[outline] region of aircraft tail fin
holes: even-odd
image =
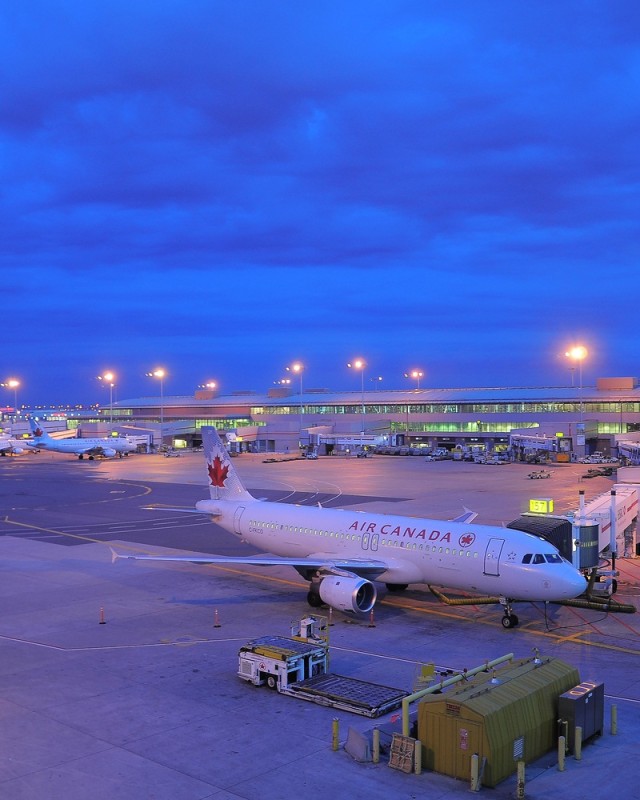
[[[212,499],[221,500],[254,500],[253,496],[245,489],[231,461],[229,453],[219,437],[217,430],[213,427],[202,427],[203,443],[207,468],[210,495]]]
[[[50,438],[48,435],[40,425],[37,419],[33,417],[29,417],[29,422],[32,433],[35,439],[46,439]]]

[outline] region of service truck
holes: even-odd
[[[238,672],[239,677],[258,686],[266,686],[279,692],[327,706],[335,707],[370,717],[376,717],[400,706],[407,692],[394,688],[329,673],[328,668],[328,647],[326,642],[317,642],[279,636],[263,636],[249,642],[240,648]]]

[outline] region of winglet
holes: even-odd
[[[451,521],[462,523],[470,523],[478,516],[477,512],[474,512],[464,506],[464,513],[454,518]]]
[[[112,564],[116,562],[116,560],[117,560],[123,557],[112,548],[110,548],[112,557]]]

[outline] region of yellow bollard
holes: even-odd
[[[414,771],[416,775],[421,774],[422,770],[422,744],[420,740],[416,739],[414,743]]]
[[[336,752],[339,748],[339,718],[333,718],[332,727],[332,750]]]
[[[479,758],[478,754],[472,754],[471,758],[470,767],[471,776],[470,779],[470,790],[474,792],[479,791]]]
[[[373,729],[372,757],[373,763],[379,763],[380,753],[380,732],[377,727]]]
[[[617,735],[618,726],[617,725],[617,705],[612,705],[611,710],[611,735]]]
[[[525,796],[525,761],[517,761],[517,779],[516,796],[517,800],[524,800]]]
[[[574,741],[574,757],[576,761],[580,761],[582,757],[582,729],[580,726],[576,726],[575,730]]]
[[[558,739],[558,771],[564,771],[565,767],[565,754],[566,750],[565,737],[561,735]]]

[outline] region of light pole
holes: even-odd
[[[14,390],[14,419],[17,418],[18,413],[17,400],[17,390],[20,385],[20,381],[12,378],[1,384],[4,387]]]
[[[165,374],[165,370],[162,368],[158,368],[146,375],[150,377],[157,377],[160,381],[160,445],[163,446],[164,411],[163,389],[163,385]]]
[[[588,354],[587,349],[581,345],[573,347],[564,354],[578,364],[579,380],[579,405],[580,413],[579,417],[580,421],[577,427],[576,445],[582,448],[579,454],[584,455],[586,452],[586,438],[584,424],[583,386],[582,363]]]
[[[417,389],[420,389],[420,380],[424,375],[423,371],[416,369],[411,370],[411,371],[404,373],[404,377],[416,380],[417,382]]]
[[[423,370],[417,369],[413,369],[408,372],[404,372],[404,377],[411,379],[416,380],[416,390],[420,390],[420,381],[424,374]],[[409,444],[409,430],[410,426],[409,422],[410,410],[410,404],[411,403],[407,402],[407,422],[406,426],[407,432],[407,444]]]
[[[97,379],[109,383],[110,395],[110,399],[109,403],[110,409],[110,428],[114,427],[113,426],[113,392],[115,376],[111,371],[105,373]]]
[[[348,362],[347,367],[354,369],[359,370],[361,374],[361,407],[362,419],[361,432],[364,436],[365,420],[365,412],[364,389],[364,370],[366,366],[366,362],[361,358],[357,358],[352,362]]]
[[[303,364],[299,362],[294,362],[291,366],[287,366],[285,370],[295,373],[299,375],[299,397],[300,419],[300,436],[301,436],[303,424],[303,407],[302,396],[303,392],[302,385],[302,376],[304,368]]]
[[[578,363],[579,379],[579,393],[580,415],[580,421],[583,422],[584,411],[583,400],[583,386],[582,363],[588,354],[587,349],[581,345],[573,347],[565,353],[565,356]]]

